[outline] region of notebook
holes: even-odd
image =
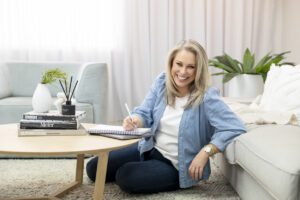
[[[122,126],[118,126],[106,125],[101,124],[94,127],[90,128],[87,129],[87,132],[92,135],[99,135],[103,136],[108,137],[119,139],[130,139],[146,137],[151,136],[151,129],[149,128],[137,128],[132,131],[126,131]]]

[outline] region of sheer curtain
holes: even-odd
[[[115,5],[122,2],[115,0],[110,1],[100,0],[0,0],[0,23],[1,27],[0,36],[0,60],[56,60],[85,61],[106,60],[114,46],[114,38],[116,37],[114,33],[120,31],[122,22],[120,23],[122,14],[120,9]]]
[[[240,59],[246,46],[256,52],[256,59],[272,50],[280,50],[281,14],[281,1],[267,0],[249,0],[245,1],[233,0],[108,0],[0,0],[0,57],[2,61],[8,60],[71,61],[103,61],[108,63],[110,76],[109,85],[109,121],[120,120],[127,114],[123,103],[127,102],[131,108],[140,104],[156,76],[165,69],[165,60],[169,51],[179,40],[191,38],[197,40],[205,47],[210,58],[225,52]],[[211,82],[223,92],[224,88],[220,77],[213,77]]]

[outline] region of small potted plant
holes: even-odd
[[[35,90],[33,95],[32,102],[33,110],[36,112],[47,112],[49,111],[52,104],[52,97],[50,92],[47,86],[46,85],[54,82],[59,79],[67,80],[67,76],[66,73],[62,71],[58,68],[55,69],[51,69],[46,71],[42,76],[41,82],[38,84]]]
[[[224,70],[221,72],[211,74],[214,75],[223,75],[223,83],[228,83],[228,96],[232,97],[247,98],[252,98],[263,92],[263,84],[266,79],[269,70],[271,65],[274,64],[278,66],[285,65],[294,65],[293,63],[287,62],[283,62],[287,53],[291,53],[289,51],[278,54],[268,53],[262,58],[257,62],[255,62],[255,55],[247,48],[244,53],[242,61],[239,61],[224,53],[224,55],[214,57],[214,58],[209,60],[209,65],[216,68]]]

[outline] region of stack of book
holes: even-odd
[[[68,133],[68,129],[70,133],[74,133],[78,132],[79,133],[81,131],[76,131],[74,130],[79,130],[83,128],[80,126],[80,121],[82,121],[86,116],[86,112],[84,111],[76,111],[75,115],[63,115],[59,113],[57,112],[59,111],[50,111],[47,113],[38,113],[32,111],[25,113],[24,113],[21,120],[20,119],[19,130],[19,135],[27,135],[25,134],[32,135],[37,135],[41,134],[41,135],[45,134],[45,135],[49,134],[60,133],[65,132],[63,133]]]

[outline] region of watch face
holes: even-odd
[[[205,152],[210,153],[212,149],[210,149],[212,148],[208,146],[206,147],[205,148]]]

